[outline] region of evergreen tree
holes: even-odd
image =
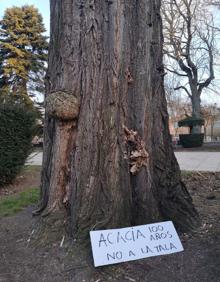
[[[47,57],[47,52],[48,46],[47,37],[43,35],[45,29],[42,17],[38,10],[33,6],[26,5],[21,7],[14,7],[6,9],[3,19],[0,22],[0,65],[1,69],[0,74],[0,81],[1,93],[9,93],[18,96],[24,100],[27,104],[32,102],[27,94],[34,90],[42,89],[44,73],[45,71],[45,64]]]

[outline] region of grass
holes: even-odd
[[[22,169],[21,173],[22,172],[23,173],[28,172],[28,173],[41,171],[42,167],[43,166],[37,165],[25,165]]]
[[[187,176],[191,176],[197,172],[195,171],[191,171],[181,170],[181,175],[182,177]]]
[[[18,212],[22,210],[29,205],[34,204],[39,200],[39,192],[40,194],[39,188],[30,188],[30,189],[23,191],[15,195],[8,196],[3,198],[4,199],[0,199],[0,217],[5,216],[9,216],[13,215]]]

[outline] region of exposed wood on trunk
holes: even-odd
[[[72,121],[65,122],[63,121],[57,121],[55,125],[55,138],[53,146],[52,159],[52,165],[51,169],[52,177],[50,181],[49,191],[50,195],[47,205],[47,209],[44,213],[44,215],[54,210],[59,209],[63,209],[64,206],[69,208],[70,192],[70,163],[72,151],[74,147],[76,122]]]

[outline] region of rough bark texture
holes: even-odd
[[[174,155],[168,128],[168,116],[163,83],[162,42],[160,8],[160,0],[115,0],[111,1],[103,0],[78,1],[74,0],[52,0],[51,5],[51,37],[49,57],[48,83],[47,90],[48,94],[60,91],[74,94],[80,104],[79,115],[72,120],[60,122],[57,118],[46,115],[42,184],[42,199],[39,211],[56,207],[62,208],[64,202],[70,216],[73,235],[83,236],[88,234],[88,230],[123,226],[146,223],[164,219],[172,219],[183,231],[198,225],[198,216],[192,204],[192,200],[180,178],[180,170]]]
[[[201,93],[198,93],[195,86],[195,88],[194,92],[192,91],[191,101],[192,103],[192,116],[196,118],[202,118],[201,111],[202,113],[201,108],[201,97],[200,99]],[[198,126],[193,126],[192,129],[192,133],[201,133],[201,126],[197,125]]]

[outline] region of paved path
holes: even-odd
[[[43,153],[41,152],[35,152],[31,154],[28,158],[26,162],[27,165],[42,165],[42,159]]]
[[[176,157],[180,166],[181,170],[194,171],[214,171],[212,172],[220,171],[220,152],[175,152]]]
[[[180,166],[181,170],[194,171],[220,171],[220,152],[175,152],[176,157]],[[31,155],[27,162],[27,164],[32,165],[41,165],[42,163],[42,152],[36,153],[36,152],[32,154]]]

